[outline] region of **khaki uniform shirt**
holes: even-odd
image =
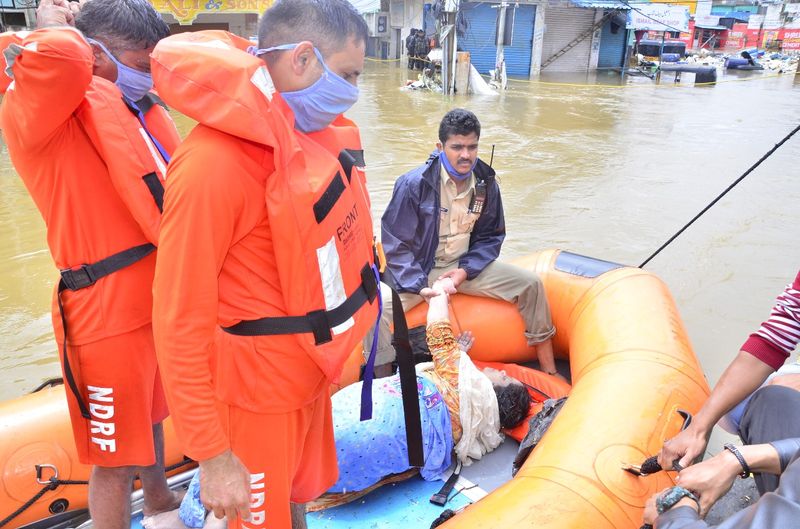
[[[435,268],[444,267],[458,261],[469,249],[470,235],[479,216],[469,211],[469,207],[475,191],[475,180],[474,173],[470,175],[468,184],[464,192],[458,193],[456,184],[443,167],[441,171],[440,196],[440,215],[439,240],[435,256]]]

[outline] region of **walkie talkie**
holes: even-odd
[[[487,190],[486,179],[481,179],[477,181],[475,191],[469,207],[469,211],[474,214],[479,215],[481,214],[485,203]],[[491,158],[489,164],[490,167],[492,167],[494,155],[495,145],[492,145]]]
[[[474,214],[479,215],[481,214],[486,200],[487,186],[485,179],[481,179],[476,182],[475,189],[469,208],[469,211]]]

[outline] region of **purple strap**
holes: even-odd
[[[373,264],[372,269],[375,275],[378,286],[378,307],[379,309],[377,318],[369,356],[364,371],[361,396],[361,410],[360,421],[371,420],[373,411],[372,387],[374,376],[374,367],[376,355],[380,323],[383,310],[383,306],[382,297],[380,289],[380,275],[376,265]]]

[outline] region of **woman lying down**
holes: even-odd
[[[513,428],[527,417],[531,401],[527,389],[518,381],[491,367],[480,371],[465,353],[472,341],[469,334],[461,344],[457,341],[449,321],[449,295],[456,292],[452,282],[448,277],[435,283],[420,293],[429,300],[426,337],[434,362],[417,365],[419,400],[425,464],[420,470],[422,477],[434,481],[450,466],[452,451],[465,466],[502,444],[501,428]],[[352,384],[333,395],[332,400],[339,478],[328,493],[351,493],[369,488],[388,476],[409,470],[404,418],[399,375],[376,380],[373,389],[374,412],[371,421],[359,421],[361,384]]]
[[[450,466],[452,452],[466,466],[502,444],[501,428],[514,428],[526,418],[532,399],[522,383],[493,368],[478,369],[465,352],[471,345],[471,335],[467,334],[461,342],[457,341],[449,321],[449,295],[456,292],[451,279],[447,278],[420,292],[429,302],[426,337],[434,362],[416,365],[425,464],[419,471],[424,479],[435,480]],[[361,382],[353,384],[332,395],[332,408],[339,474],[339,479],[316,504],[315,510],[352,501],[395,476],[409,470],[405,426],[399,375],[375,380],[373,388],[373,419],[360,421]],[[181,508],[181,518],[188,527],[201,527],[204,510],[200,503],[196,475]]]

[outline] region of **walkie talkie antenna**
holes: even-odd
[[[492,147],[491,155],[490,159],[490,163],[489,164],[491,168],[493,164],[494,153],[495,151],[495,144],[493,144]]]

